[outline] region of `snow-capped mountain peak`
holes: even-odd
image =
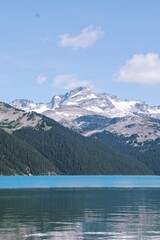
[[[47,103],[34,103],[33,101],[25,99],[16,100],[10,103],[13,107],[22,109],[26,111],[34,111],[39,113],[43,113],[47,111],[54,111],[56,115],[59,111],[62,119],[63,117],[63,112],[72,112],[73,117],[78,115],[79,116],[85,115],[96,114],[112,118],[115,117],[120,117],[140,115],[148,115],[152,117],[160,117],[160,107],[151,107],[146,104],[142,101],[126,100],[121,100],[114,96],[110,95],[107,93],[98,94],[93,92],[90,88],[83,87],[79,87],[63,95],[55,96],[52,98],[51,102]],[[64,117],[66,119],[66,113]],[[58,120],[60,119],[55,119]]]
[[[23,110],[27,112],[34,111],[38,113],[42,113],[47,110],[49,110],[49,108],[47,104],[43,103],[34,103],[33,101],[25,99],[17,99],[13,101],[9,104],[15,108]]]
[[[47,105],[53,110],[63,106],[78,105],[81,101],[94,98],[97,98],[97,96],[93,93],[91,89],[83,87],[80,87],[73,90],[72,90],[64,95],[56,96],[53,97],[51,102]]]
[[[28,108],[35,107],[36,104],[32,101],[27,99],[17,99],[15,100],[9,104],[13,106],[14,105],[18,108]]]
[[[144,101],[126,100],[122,100],[118,98],[107,93],[95,93],[92,89],[81,87],[79,87],[63,95],[55,96],[52,98],[51,102],[47,103],[35,103],[32,101],[23,99],[21,100],[16,100],[10,103],[13,107],[22,109],[26,111],[34,111],[42,114],[55,120],[59,122],[65,126],[69,127],[78,131],[85,135],[90,135],[93,133],[106,130],[112,132],[126,136],[136,135],[139,142],[151,139],[155,139],[160,136],[160,131],[158,131],[160,122],[155,119],[160,119],[160,107],[147,105]],[[155,120],[157,122],[155,125]]]

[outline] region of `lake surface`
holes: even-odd
[[[28,177],[20,176],[14,177],[0,177],[0,240],[23,240],[43,240],[64,240],[100,240],[104,239],[113,240],[160,240],[160,176],[48,176],[32,176]]]
[[[50,240],[100,240],[104,239],[113,240],[155,240],[160,239],[160,188],[82,188],[56,188],[54,189],[0,189],[0,240],[43,240],[41,239]]]

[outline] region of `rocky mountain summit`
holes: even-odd
[[[94,93],[90,88],[79,87],[63,95],[55,96],[52,99],[49,103],[35,103],[30,100],[22,99],[16,100],[10,103],[13,107],[21,109],[28,112],[33,111],[40,113],[46,116],[59,122],[64,126],[74,130],[81,134],[86,136],[90,136],[96,133],[104,132],[109,132],[116,135],[126,137],[127,139],[131,137],[132,139],[132,144],[136,146],[137,144],[142,143],[160,138],[160,106],[151,106],[147,105],[144,101],[126,100],[122,100],[118,98],[107,93]]]

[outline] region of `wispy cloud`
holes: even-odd
[[[70,90],[75,88],[78,87],[82,86],[83,87],[91,87],[91,83],[90,81],[86,81],[80,80],[78,79],[77,75],[73,74],[61,74],[63,75],[59,75],[55,77],[53,81],[53,85],[54,87],[58,87],[60,86],[64,88],[66,90]]]
[[[76,50],[80,48],[87,48],[93,45],[100,39],[104,36],[104,31],[99,28],[94,27],[96,26],[91,25],[81,30],[81,32],[76,36],[72,36],[68,33],[65,33],[59,36],[59,46],[64,47],[70,48]]]
[[[122,67],[117,75],[114,75],[114,79],[118,81],[120,81],[132,83],[151,84],[153,84],[160,83],[160,57],[158,54],[154,53],[150,52],[152,53],[147,53],[146,55],[140,54],[133,55],[133,56],[131,59],[127,60],[123,67]]]
[[[42,74],[40,74],[36,79],[37,84],[41,84],[40,85],[44,83],[44,82],[48,80],[48,77],[46,75]]]

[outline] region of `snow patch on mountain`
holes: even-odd
[[[113,99],[111,96],[109,99],[116,109],[123,112],[127,112],[132,111],[132,108],[135,107],[136,104],[139,103],[140,103],[140,101],[136,101],[124,100]]]

